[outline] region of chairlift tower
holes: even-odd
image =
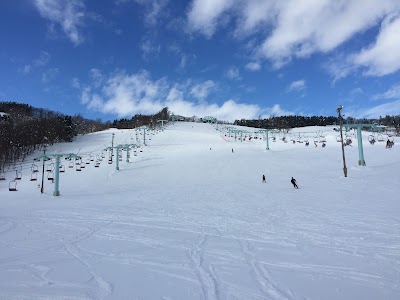
[[[42,180],[41,185],[41,193],[45,192],[44,191],[44,162],[50,160],[51,158],[55,158],[55,179],[54,183],[55,183],[54,187],[53,196],[59,196],[60,194],[59,187],[59,183],[60,163],[60,158],[64,156],[66,156],[66,158],[73,158],[80,157],[77,155],[72,153],[64,154],[66,153],[54,154],[46,154],[46,150],[44,150],[42,155],[38,156],[33,160],[38,161],[43,160]]]
[[[168,120],[157,120],[157,122],[161,122],[161,125],[163,131],[164,129],[164,122],[168,122]]]
[[[129,150],[132,149],[139,147],[135,144],[121,144],[114,147],[108,147],[103,151],[109,151],[107,150],[113,151],[113,148],[117,149],[116,150],[116,170],[119,170],[119,151],[122,150],[126,150],[127,152],[126,162],[129,162],[130,155],[129,154]]]
[[[346,124],[342,126],[345,127],[346,131],[350,130],[351,129],[356,129],[357,131],[357,138],[358,144],[359,158],[358,162],[359,166],[366,166],[366,164],[364,158],[363,148],[362,139],[362,128],[374,128],[377,126],[373,124]],[[343,142],[343,137],[342,139],[342,144]]]
[[[143,140],[144,142],[144,146],[147,146],[146,141],[146,132],[148,129],[148,127],[146,126],[142,126],[137,129],[142,130],[143,130],[143,136],[144,134]]]
[[[265,131],[266,137],[266,150],[270,150],[269,147],[269,131],[275,131],[271,129],[261,129],[256,132],[258,133],[264,133]]]

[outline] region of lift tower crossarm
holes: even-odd
[[[79,156],[73,153],[66,153],[50,154],[46,154],[44,149],[44,153],[33,160],[38,161],[44,160],[43,161],[42,180],[41,189],[41,193],[43,193],[44,189],[44,162],[50,160],[51,158],[55,158],[55,183],[54,187],[53,196],[60,196],[59,186],[59,182],[60,162],[60,158],[64,156],[67,158],[78,158]]]
[[[343,126],[346,130],[346,132],[351,129],[356,129],[357,131],[357,139],[358,143],[359,157],[358,164],[361,166],[366,166],[366,164],[364,158],[363,148],[362,139],[362,128],[374,128],[377,126],[374,124],[343,124]]]

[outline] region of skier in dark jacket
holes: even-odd
[[[297,183],[295,179],[292,177],[291,180],[292,185],[293,183],[294,188],[297,188],[298,189]]]
[[[264,174],[262,177],[262,182],[266,182],[266,178]]]

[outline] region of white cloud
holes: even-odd
[[[374,44],[355,55],[354,59],[354,63],[364,67],[367,69],[364,75],[375,76],[381,76],[393,73],[400,69],[400,16],[394,17],[390,15],[382,24],[381,29]]]
[[[59,69],[57,68],[51,68],[42,73],[42,79],[41,79],[43,83],[47,83],[55,79],[55,78],[59,72]]]
[[[166,8],[169,2],[169,0],[117,0],[115,5],[121,5],[126,3],[133,2],[139,5],[141,5],[145,8],[145,12],[144,19],[146,25],[153,27],[157,25],[163,14],[166,14]]]
[[[245,65],[246,69],[247,69],[251,71],[257,71],[261,69],[261,64],[257,62],[251,62],[247,64],[246,63],[246,67]]]
[[[381,94],[374,95],[372,98],[376,100],[377,99],[400,99],[400,84],[396,84],[398,85],[393,85],[390,89],[385,92]]]
[[[73,78],[71,82],[72,87],[78,89],[82,88],[81,87],[81,86],[80,82],[78,78]]]
[[[149,72],[143,71],[133,74],[129,74],[121,71],[104,78],[103,84],[98,88],[93,85],[83,86],[80,84],[75,86],[80,87],[82,103],[90,109],[104,113],[117,115],[119,117],[128,117],[137,114],[152,114],[157,112],[167,105],[168,109],[178,115],[191,116],[196,115],[200,117],[211,115],[216,117],[221,120],[233,121],[240,118],[255,119],[261,115],[265,116],[272,115],[288,115],[293,113],[282,110],[278,104],[270,108],[262,108],[257,105],[253,104],[240,103],[230,98],[221,104],[211,103],[204,100],[215,87],[216,83],[210,80],[206,81],[201,84],[194,84],[189,80],[181,84],[177,83],[170,83],[164,78],[157,80],[151,80]],[[194,99],[201,99],[202,101],[194,101]]]
[[[233,66],[231,67],[226,71],[225,76],[230,79],[241,79],[239,69],[236,67]]]
[[[76,0],[62,1],[64,0],[34,0],[34,4],[36,8],[39,12],[42,17],[50,21],[50,30],[58,26],[62,29],[64,33],[72,43],[76,45],[80,44],[84,40],[80,32],[80,28],[84,26],[85,11],[85,7],[82,1]]]
[[[194,0],[187,15],[189,28],[193,31],[199,31],[207,37],[211,37],[214,33],[218,24],[221,15],[225,12],[230,9],[235,2],[235,0]]]
[[[258,35],[262,37],[262,42],[257,45],[259,58],[263,57],[271,62],[275,68],[279,68],[288,63],[294,58],[304,58],[316,53],[327,53],[337,48],[356,35],[376,25],[386,17],[400,12],[400,0],[366,0],[362,1],[356,0],[339,1],[335,0],[288,0],[284,1],[278,0],[225,0],[211,1],[193,0],[187,15],[187,21],[191,31],[199,32],[210,38],[218,29],[221,23],[217,21],[228,17],[233,23],[233,30],[236,35],[243,36]],[[369,75],[387,74],[392,71],[400,68],[397,59],[393,67],[389,68],[391,62],[398,57],[399,50],[385,58],[380,56],[382,49],[388,49],[386,41],[392,41],[392,48],[397,49],[398,38],[391,39],[382,37],[376,46],[361,53],[358,58],[358,63],[367,67]],[[397,30],[397,22],[393,21],[385,27],[388,36],[392,36],[393,32]]]
[[[196,98],[196,99],[203,100],[208,97],[208,96],[215,86],[215,84],[212,80],[208,80],[203,83],[193,86],[190,92],[190,94]]]
[[[156,44],[152,39],[148,38],[144,38],[141,44],[140,43],[140,47],[142,51],[142,56],[144,59],[148,59],[155,58],[159,56],[161,50],[161,46]]]
[[[390,102],[376,106],[371,108],[359,109],[353,109],[347,112],[347,115],[357,118],[379,118],[380,116],[393,115],[399,115],[400,113],[400,100],[395,100],[397,101]]]
[[[101,71],[100,70],[96,68],[92,68],[89,72],[89,76],[92,80],[93,85],[97,88],[98,87],[101,85],[104,79]]]
[[[18,71],[20,71],[25,74],[27,74],[29,73],[36,68],[44,67],[45,66],[49,63],[50,59],[50,55],[49,53],[45,51],[41,51],[39,57],[33,60],[32,63],[28,64],[26,64],[23,68]]]
[[[305,80],[296,80],[298,81],[294,81],[289,85],[288,90],[289,92],[296,91],[301,91],[305,89],[306,88],[306,84]]]

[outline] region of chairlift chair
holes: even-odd
[[[74,166],[74,165],[73,161],[70,161],[69,164],[69,168],[73,168]]]
[[[377,142],[384,142],[385,140],[382,134],[378,134],[377,140],[379,141]]]
[[[0,172],[0,180],[5,180],[6,178],[5,177],[5,173],[1,171]]]
[[[86,164],[90,164],[91,159],[89,158],[87,159],[86,160]]]
[[[16,170],[16,175],[15,180],[21,180],[22,175],[20,170]]]
[[[80,165],[81,169],[85,168],[85,163],[82,162]]]
[[[320,143],[326,143],[326,141],[327,141],[325,136],[320,136]]]
[[[38,166],[34,164],[32,164],[31,169],[32,172],[34,173],[38,172]]]
[[[98,161],[96,161],[95,166],[95,167],[99,167],[100,166],[100,162]]]
[[[375,139],[374,135],[369,135],[368,137],[368,141],[371,143],[369,144],[373,144],[372,145],[376,142]]]
[[[341,136],[340,135],[336,137],[336,141],[338,142],[342,142]]]
[[[36,172],[32,172],[31,175],[30,181],[37,181],[37,173]]]
[[[90,156],[90,161],[94,161],[94,157],[92,156]]]
[[[65,171],[65,166],[64,165],[60,165],[59,170],[60,173],[64,173]]]
[[[48,172],[47,175],[47,179],[53,181],[54,179],[54,172]]]
[[[78,164],[76,166],[76,171],[81,171],[81,166],[82,165]]]
[[[49,163],[46,167],[46,171],[49,172],[53,171],[52,170],[52,165],[50,164]]]
[[[17,191],[17,182],[14,180],[13,180],[9,182],[9,191]]]

